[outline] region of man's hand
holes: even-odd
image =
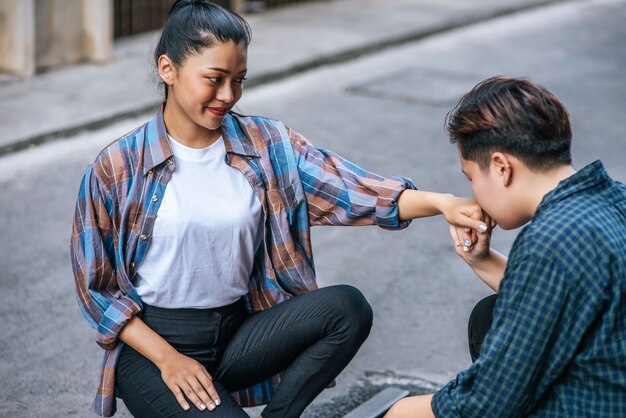
[[[492,232],[496,224],[487,214],[481,222],[488,226],[486,230],[478,233],[467,227],[463,228],[450,224],[449,229],[452,240],[455,245],[455,251],[468,265],[472,266],[483,261],[489,257],[490,249],[490,241]]]
[[[467,228],[461,228],[454,225],[449,225],[450,234],[455,247],[456,252],[472,269],[477,274],[481,280],[496,292],[498,292],[500,283],[505,271],[507,260],[505,256],[490,248],[490,244],[491,234],[497,223],[486,214],[483,222],[489,227],[486,231],[477,233]]]

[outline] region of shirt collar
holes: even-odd
[[[144,136],[144,149],[143,153],[144,163],[144,175],[154,168],[173,156],[173,152],[168,139],[163,116],[163,108],[150,120],[145,127]],[[260,157],[255,149],[252,140],[244,133],[243,128],[250,135],[260,135],[258,128],[255,124],[247,122],[244,118],[228,113],[222,124],[221,130],[226,152],[237,154],[247,157]]]
[[[596,187],[606,182],[609,183],[611,180],[606,171],[601,161],[598,160],[586,166],[571,176],[561,181],[556,188],[545,195],[537,209],[535,216],[552,204],[563,200],[574,194],[578,193],[587,189]]]
[[[221,128],[226,151],[228,153],[232,153],[241,155],[245,157],[259,157],[253,143],[254,138],[262,140],[262,136],[257,125],[249,118],[245,118],[232,113],[226,115]]]

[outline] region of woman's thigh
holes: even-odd
[[[165,384],[161,376],[160,370],[149,360],[130,347],[126,345],[123,350],[116,369],[116,386],[118,390],[118,395],[123,399],[124,403],[133,416],[141,418],[170,417],[200,417],[229,418],[233,417],[248,418],[247,414],[238,406],[226,388],[218,381],[214,380],[213,383],[220,396],[221,404],[217,409],[209,414],[205,411],[201,411],[192,404],[190,411],[184,411],[170,390]]]
[[[215,376],[232,390],[238,390],[259,382],[285,370],[302,353],[308,349],[312,360],[326,361],[343,363],[335,367],[340,371],[354,354],[369,333],[372,323],[372,309],[360,292],[351,286],[336,285],[305,293],[283,302],[269,309],[249,316],[239,328],[227,346]],[[309,348],[315,344],[316,348],[314,352]],[[347,359],[341,358],[345,351]]]

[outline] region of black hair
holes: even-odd
[[[530,168],[539,171],[549,170],[559,165],[571,164],[571,144],[572,134],[567,110],[554,94],[545,88],[525,78],[508,78],[499,76],[484,80],[461,98],[459,102],[446,116],[446,129],[451,142],[457,144],[464,159],[477,162],[482,170],[487,170],[493,152],[506,152],[518,158]]]
[[[189,55],[201,53],[206,49],[218,42],[232,41],[236,44],[242,43],[247,48],[251,40],[251,30],[249,24],[239,15],[221,6],[206,0],[177,0],[170,9],[168,17],[165,23],[158,43],[154,52],[154,60],[157,67],[160,56],[166,54],[177,67],[181,66]],[[167,99],[167,86],[165,86],[165,99]]]

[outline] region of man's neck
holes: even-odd
[[[568,178],[577,172],[575,170],[571,165],[562,165],[546,172],[542,172],[534,173],[529,176],[527,184],[525,186],[529,192],[530,196],[528,200],[529,205],[527,210],[531,211],[533,217],[544,196],[556,188],[560,182]]]

